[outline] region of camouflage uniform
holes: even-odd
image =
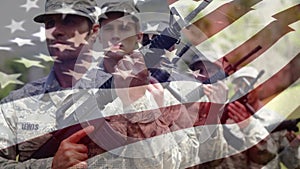
[[[103,113],[106,120],[109,124],[128,144],[95,157],[96,161],[92,160],[91,165],[105,164],[109,168],[117,168],[120,166],[128,166],[124,168],[182,168],[189,164],[190,162],[195,160],[198,147],[198,143],[193,129],[191,128],[193,125],[187,112],[183,105],[170,96],[170,93],[166,92],[164,96],[164,107],[158,107],[155,100],[149,96],[151,95],[147,91],[144,96],[140,98],[128,107],[123,107],[121,99],[117,98],[111,103],[105,106]],[[127,15],[129,14],[133,16],[137,12],[134,7],[126,2],[122,3],[112,3],[104,4],[104,13],[115,12],[121,12]]]
[[[218,117],[217,113],[221,113],[218,105],[214,105],[213,100],[209,100],[207,97],[203,97],[200,101],[203,103],[196,103],[189,108],[192,109],[198,109],[199,112],[198,119],[195,124],[195,129],[202,129],[197,132],[200,144],[199,154],[200,160],[200,165],[192,167],[195,168],[218,168],[222,166],[223,162],[223,158],[231,155],[236,154],[249,148],[256,144],[267,136],[268,134],[267,130],[262,130],[263,126],[261,124],[257,124],[257,120],[252,118],[250,123],[246,128],[240,129],[237,124],[223,125],[219,124]],[[198,70],[203,72],[202,76],[207,77],[210,75],[214,75],[221,66],[222,69],[222,62],[216,58],[214,53],[210,54],[208,51],[208,57],[202,57],[202,55],[195,55],[192,59],[191,64],[188,66],[194,71]],[[240,144],[238,150],[234,149],[228,144],[228,140],[224,138],[229,132],[236,136],[235,143],[237,140]],[[221,97],[215,102],[225,103],[228,96],[216,95],[216,96]],[[227,90],[225,89],[219,88],[219,90]],[[218,151],[209,151],[211,150],[220,150]],[[222,97],[226,97],[226,99],[220,98]],[[234,129],[234,132],[230,131]],[[198,111],[196,110],[190,110],[193,111]],[[198,108],[193,108],[195,106]]]
[[[257,148],[252,148],[248,150],[241,152],[243,153],[236,154],[227,158],[223,161],[222,165],[216,168],[254,168],[263,168],[267,169],[280,168],[280,162],[281,162],[290,168],[294,168],[299,167],[299,158],[298,154],[299,152],[299,148],[291,147],[285,135],[286,131],[280,131],[268,135],[264,138],[259,139],[260,142],[256,144]],[[274,117],[275,112],[269,110],[265,108],[263,108],[253,116],[255,116],[256,124],[263,124],[263,126],[258,128],[262,129],[267,126],[276,122],[276,120],[270,118]],[[253,160],[257,161],[261,161],[265,159],[273,159],[264,165],[253,162]],[[252,131],[259,127],[255,126],[252,126]],[[237,133],[238,131],[236,130],[230,132]],[[250,145],[245,147],[251,148]],[[270,121],[266,120],[267,119],[271,119]],[[239,152],[234,149],[233,151]],[[280,118],[276,119],[280,121]],[[260,153],[256,152],[260,150]]]
[[[164,107],[158,108],[153,98],[150,98],[150,94],[146,92],[146,95],[141,98],[128,107],[122,108],[122,101],[118,98],[106,106],[103,112],[106,119],[115,131],[117,131],[130,144],[109,152],[104,154],[98,155],[97,162],[93,162],[93,164],[100,163],[104,163],[102,156],[108,156],[116,158],[108,161],[109,165],[114,166],[122,165],[131,168],[182,168],[197,160],[198,141],[197,140],[193,128],[189,128],[193,123],[191,122],[186,110],[180,103],[170,96],[170,93],[166,92],[164,99],[165,100]],[[117,113],[121,115],[113,115]]]
[[[42,167],[51,169],[52,159],[29,160],[32,153],[51,137],[51,135],[45,135],[45,134],[57,129],[56,124],[56,117],[55,113],[60,103],[59,99],[69,96],[63,92],[57,94],[54,92],[59,86],[57,81],[53,79],[55,73],[51,73],[48,78],[41,79],[35,82],[28,84],[21,89],[13,92],[6,98],[2,100],[1,109],[1,129],[2,133],[1,144],[1,164],[1,168],[12,168],[16,167],[23,168],[38,168]],[[33,142],[24,142],[26,141],[40,135],[44,135],[46,136]],[[18,161],[23,163],[16,163],[17,154],[18,156]],[[59,98],[55,96],[59,94]],[[10,162],[6,159],[12,160]]]
[[[1,128],[0,143],[1,147],[0,168],[51,168],[52,158],[40,159],[31,159],[31,155],[43,145],[48,140],[52,137],[52,131],[66,127],[73,124],[78,123],[78,121],[64,121],[68,116],[72,116],[75,110],[74,106],[64,108],[64,113],[60,114],[58,110],[63,107],[66,103],[73,103],[73,97],[77,95],[79,90],[62,89],[59,85],[56,79],[53,70],[47,77],[25,85],[24,87],[18,90],[14,91],[7,97],[1,101],[0,114],[1,118],[0,127]],[[93,96],[92,92],[83,90],[81,90],[80,98],[76,101],[81,103]],[[98,84],[93,84],[101,86],[110,75],[103,73],[97,73],[100,80]],[[91,82],[81,82],[75,87],[91,89],[91,86],[86,86],[88,84],[92,84]],[[17,158],[19,162],[15,162]],[[81,87],[79,85],[85,85]]]
[[[252,132],[256,130],[267,131],[265,134],[259,134],[257,138],[253,132],[250,136],[255,136],[257,140],[253,140],[254,142],[247,143],[245,138],[244,138],[245,147],[246,149],[240,151],[231,147],[229,148],[234,152],[236,152],[234,156],[226,158],[222,164],[219,168],[262,168],[269,169],[280,168],[280,162],[284,163],[284,164],[290,168],[294,168],[299,167],[300,159],[298,154],[300,150],[299,147],[295,148],[290,147],[289,143],[285,135],[286,131],[281,131],[269,134],[274,129],[269,129],[268,127],[273,124],[280,123],[284,118],[277,113],[266,108],[267,107],[262,107],[254,114],[250,122],[253,124],[254,120],[256,124],[247,126],[248,130]],[[237,72],[233,77],[234,79],[247,77],[252,78],[256,78],[258,72],[255,68],[249,67],[244,67]],[[230,128],[232,133],[236,136],[240,131],[239,127],[236,126]],[[236,154],[236,153],[243,151],[242,153]],[[252,145],[257,145],[253,148]],[[241,137],[248,137],[246,135]]]
[[[204,166],[203,164],[210,161],[222,158],[227,154],[227,145],[226,141],[223,136],[223,130],[222,126],[217,124],[217,119],[219,118],[215,117],[216,121],[212,123],[207,122],[207,113],[210,109],[210,105],[208,104],[209,98],[206,96],[199,98],[200,95],[199,90],[194,89],[202,88],[201,83],[193,81],[175,81],[177,82],[170,85],[179,92],[181,96],[187,100],[182,104],[185,104],[190,117],[193,122],[194,129],[196,134],[197,141],[199,142],[199,146],[198,150],[196,150],[198,155],[198,159],[192,161],[185,167],[196,168],[205,168],[206,164]],[[193,93],[193,96],[184,97],[190,94],[188,93]],[[185,87],[189,85],[189,88]],[[209,112],[213,114],[215,112]],[[210,151],[214,149],[216,151]],[[214,118],[213,116],[209,118]]]
[[[0,168],[51,168],[52,162],[52,157],[40,159],[32,159],[31,156],[48,140],[52,137],[52,131],[62,128],[77,122],[75,121],[67,122],[63,121],[77,109],[71,104],[65,107],[65,103],[73,103],[74,96],[78,96],[78,90],[65,89],[63,90],[56,79],[53,71],[52,70],[48,77],[27,84],[21,89],[11,92],[10,95],[1,101],[0,110],[0,150]],[[88,18],[92,23],[96,23],[98,19],[97,9],[95,0],[46,0],[45,13],[38,15],[33,20],[40,23],[44,23],[47,15],[56,14],[70,14],[82,16]],[[90,96],[92,92],[87,92],[83,91],[78,98],[78,102],[83,102]],[[99,83],[102,83],[106,80],[99,78]],[[65,111],[57,111],[62,108]],[[88,85],[87,89],[91,89]],[[77,87],[80,87],[79,83]]]

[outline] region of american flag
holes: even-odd
[[[213,49],[217,59],[226,58],[229,62],[233,64],[252,49],[259,45],[263,48],[257,52],[249,59],[243,63],[243,65],[250,64],[258,69],[266,72],[263,77],[259,80],[258,85],[254,90],[258,90],[267,107],[277,112],[285,117],[292,115],[299,117],[299,101],[300,96],[299,85],[300,65],[299,67],[300,43],[300,2],[296,0],[283,1],[279,0],[215,0],[206,8],[193,20],[194,28],[190,42],[200,51],[206,56],[206,51]],[[48,53],[45,43],[45,26],[34,23],[32,18],[38,14],[44,12],[44,1],[38,0],[28,0],[10,1],[6,0],[1,7],[2,15],[1,26],[0,31],[1,35],[0,46],[0,97],[3,98],[11,91],[17,88],[20,88],[29,81],[33,81],[44,76],[49,72],[52,60]],[[146,14],[151,10],[160,14],[168,12],[168,8],[175,7],[183,18],[203,1],[184,0],[163,2],[152,0],[135,0],[136,5],[140,7],[141,12]],[[142,145],[150,140],[155,144],[168,140],[168,134],[147,138],[139,142],[133,140],[128,148],[139,149]],[[189,162],[183,166],[188,167],[201,163],[225,157],[226,156],[220,156],[200,162],[196,159]],[[119,153],[126,142],[108,148],[108,150],[114,149],[113,153]],[[152,150],[142,147],[146,150],[128,157],[133,158],[140,156],[148,157],[145,152]],[[98,4],[102,5],[103,1],[98,0]],[[181,133],[180,128],[174,133]],[[190,129],[181,128],[183,132]],[[291,98],[287,102],[286,98]],[[34,138],[32,135],[29,139]],[[250,147],[254,145],[246,145]]]

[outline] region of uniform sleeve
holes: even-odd
[[[251,116],[250,118],[250,122],[248,126],[240,130],[243,132],[245,139],[245,148],[248,148],[258,143],[262,140],[266,138],[269,134],[269,132],[265,129],[264,125],[263,125],[255,118]]]
[[[192,120],[191,119],[190,115],[185,106],[181,105],[174,105],[176,106],[171,106],[174,111],[178,111],[179,112],[174,114],[170,113],[172,117],[173,116],[176,115],[177,119],[174,119],[173,123],[170,129],[171,129],[174,138],[177,144],[178,150],[181,158],[179,159],[181,160],[180,164],[180,168],[187,168],[199,163],[200,159],[198,154],[199,150],[199,141],[198,141],[195,129],[193,127],[194,121]]]
[[[52,158],[42,159],[32,159],[22,162],[18,162],[18,155],[17,136],[16,129],[17,119],[14,113],[13,102],[8,102],[0,104],[0,168],[3,169],[21,169],[38,168],[51,169],[52,162]]]
[[[224,125],[224,135],[228,144],[230,145],[228,151],[228,155],[230,155],[238,153],[246,150],[250,148],[255,145],[257,145],[269,135],[268,131],[264,128],[264,127],[256,118],[251,117],[250,116],[249,123],[245,128],[240,128],[238,124],[237,123],[229,124]]]
[[[289,169],[300,168],[300,146],[291,146],[289,142],[286,137],[283,137],[281,142],[281,146],[283,149],[279,154],[280,161]]]
[[[16,139],[16,119],[13,113],[12,104],[11,102],[7,102],[9,103],[4,103],[0,105],[0,132],[1,130],[0,139],[0,150],[1,148],[0,154],[4,159],[15,160],[16,160],[17,154]]]
[[[197,138],[198,136],[200,146],[199,151],[199,155],[201,164],[211,161],[220,159],[225,157],[228,153],[228,145],[224,137],[223,133],[223,129],[221,125],[208,125],[206,126],[199,126],[196,128],[197,134]]]
[[[32,159],[22,162],[18,162],[14,160],[9,160],[5,158],[1,157],[0,158],[0,168],[3,169],[33,169],[38,168],[47,169],[51,169],[52,165],[52,162],[53,158],[39,159]]]

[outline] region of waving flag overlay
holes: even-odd
[[[81,83],[70,89],[47,92],[35,95],[25,90],[26,95],[8,101],[4,98],[12,91],[21,88],[27,83],[32,82],[45,76],[51,71],[51,66],[55,60],[55,56],[49,57],[46,45],[46,35],[50,30],[45,30],[44,25],[33,23],[32,18],[43,10],[45,3],[41,0],[5,0],[0,8],[3,13],[0,31],[1,35],[0,44],[0,93],[2,114],[0,114],[0,125],[5,128],[6,108],[12,108],[17,117],[21,119],[15,127],[20,128],[22,136],[12,142],[1,141],[0,148],[4,151],[9,150],[15,146],[24,147],[46,138],[43,145],[29,156],[34,159],[44,159],[54,156],[61,142],[79,130],[87,126],[93,125],[97,131],[79,142],[96,147],[94,152],[89,152],[89,158],[88,162],[93,169],[114,161],[102,161],[112,154],[116,157],[127,159],[145,159],[145,164],[168,158],[177,165],[173,168],[186,168],[227,157],[245,151],[270,135],[271,131],[262,131],[263,126],[254,120],[248,126],[257,126],[249,133],[249,138],[240,149],[232,150],[226,149],[231,143],[220,135],[225,127],[229,128],[237,124],[220,124],[218,113],[229,104],[226,99],[221,103],[201,99],[181,101],[172,97],[172,92],[166,91],[165,96],[171,98],[160,105],[150,99],[145,101],[146,106],[141,106],[137,109],[130,107],[123,108],[120,100],[116,96],[114,89],[110,89],[111,82],[109,75],[99,73],[103,70],[98,67],[103,59],[103,51],[96,50],[82,55],[94,55],[94,61],[100,62],[95,64],[97,73],[82,77],[71,70],[65,74],[75,77]],[[225,70],[226,66],[235,64],[252,50],[259,46],[259,50],[255,51],[251,56],[229,73],[224,81],[232,86],[229,81],[239,69],[250,65],[265,72],[252,89],[245,94],[256,91],[265,104],[262,109],[256,110],[253,115],[261,113],[267,108],[281,115],[278,124],[290,116],[299,118],[299,102],[300,94],[299,90],[300,62],[300,2],[296,0],[283,1],[279,0],[215,0],[200,13],[193,23],[182,31],[182,42],[189,42],[201,53],[206,57],[208,53],[214,53],[214,63],[222,62]],[[185,16],[203,1],[180,0],[169,5],[177,10],[181,16]],[[191,87],[204,87],[201,83],[195,80],[179,81],[166,82],[178,87],[178,91],[198,92]],[[133,2],[142,8],[139,12],[147,14],[153,6],[157,7],[158,1],[144,0],[138,0]],[[194,124],[192,114],[202,109],[208,112],[202,123]],[[155,121],[158,129],[147,128],[148,124],[153,125],[147,118],[157,118],[163,115],[168,121]],[[293,95],[295,99],[282,103],[279,98],[284,97],[289,91],[296,91]],[[54,100],[51,104],[55,104],[58,108],[54,110],[41,98],[45,96]],[[77,47],[81,45],[75,43],[78,38],[82,40],[87,35],[78,33],[71,39]],[[151,16],[161,16],[161,10],[152,9]],[[90,70],[88,63],[82,62],[77,65]],[[24,105],[24,114],[17,114],[22,108],[10,105]],[[140,131],[140,136],[127,134],[131,131]],[[188,109],[191,104],[199,104],[196,110]],[[72,50],[70,46],[64,46],[61,51]],[[125,80],[129,72],[121,72]],[[285,109],[276,107],[274,101],[282,107],[290,107]],[[211,104],[210,109],[206,110],[204,104]],[[59,116],[64,120],[49,120]],[[134,117],[143,119],[143,123],[139,123]],[[171,128],[167,131],[161,131],[164,126]],[[216,145],[213,150],[206,149],[211,145]],[[168,122],[173,120],[177,116],[173,126]],[[188,74],[188,69],[178,74]],[[104,81],[96,81],[99,75]],[[173,159],[182,159],[177,164]],[[30,159],[17,159],[21,162]],[[158,29],[158,25],[151,26]],[[166,110],[169,114],[163,114]],[[99,0],[98,4],[104,3]],[[122,130],[125,125],[126,131]],[[99,45],[97,40],[95,46]],[[149,23],[147,28],[151,27]]]

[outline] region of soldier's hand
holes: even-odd
[[[290,144],[292,147],[296,147],[300,146],[300,134],[297,135],[294,131],[289,131],[286,133],[286,137],[290,143]]]
[[[228,97],[228,90],[229,90],[227,86],[224,82],[220,81],[216,82],[218,83],[203,85],[205,96],[206,94],[210,101],[210,102],[222,104],[226,102]]]
[[[248,126],[250,122],[250,118],[251,114],[249,113],[244,105],[237,101],[234,102],[229,104],[228,107],[228,116],[238,124],[240,128],[244,128]]]
[[[164,106],[164,89],[162,85],[153,77],[150,77],[149,80],[150,84],[147,85],[147,89],[152,95],[156,102],[156,103],[160,108]]]
[[[52,169],[71,168],[69,167],[76,168],[87,168],[87,164],[86,161],[88,158],[88,150],[87,146],[78,143],[81,139],[89,134],[94,131],[94,127],[93,126],[90,126],[78,131],[69,137],[62,141],[53,159],[52,164]]]

